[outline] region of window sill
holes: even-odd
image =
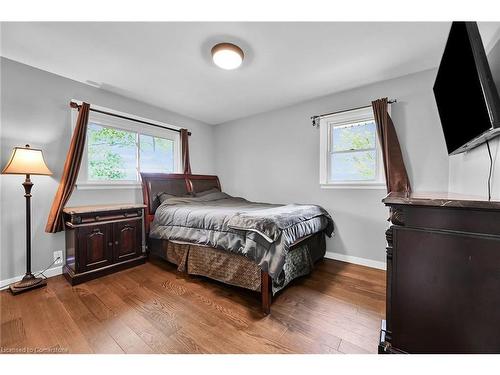
[[[384,183],[377,183],[372,182],[368,183],[323,183],[319,185],[323,189],[359,189],[380,190],[385,190],[386,188],[386,184]]]
[[[99,183],[97,182],[93,183],[87,182],[89,183],[77,183],[76,186],[78,190],[91,190],[114,189],[141,189],[142,187],[141,182],[133,182],[111,183]]]

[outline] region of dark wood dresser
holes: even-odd
[[[69,207],[64,209],[66,245],[66,258],[63,272],[67,280],[73,285],[120,270],[140,264],[145,262],[146,256],[143,250],[143,215],[145,204],[123,204],[119,205]]]
[[[468,199],[457,196],[439,195],[413,195],[409,197],[392,193],[382,201],[391,208],[391,226],[387,231],[387,295],[386,318],[382,325],[379,353],[500,353],[500,203]]]

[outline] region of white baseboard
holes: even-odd
[[[13,283],[21,280],[24,275],[24,274],[9,279],[1,280],[0,281],[0,290],[6,289],[9,285]],[[45,277],[49,277],[56,276],[62,274],[62,266],[58,266],[49,269],[44,272]],[[38,272],[34,272],[35,275],[39,273],[39,270]]]
[[[386,270],[386,263],[365,258],[357,257],[338,253],[330,252],[326,252],[325,258],[337,260],[355,264],[383,270]]]

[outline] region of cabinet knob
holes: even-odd
[[[119,241],[115,241],[115,245],[118,245],[119,243]]]
[[[114,244],[112,242],[108,242],[108,246],[110,247]]]

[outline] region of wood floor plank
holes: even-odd
[[[68,285],[60,285],[55,291],[56,295],[81,331],[90,346],[95,353],[115,354],[124,353],[123,349],[119,345],[107,332],[103,325],[94,315],[81,300],[81,295],[86,293],[83,285],[72,287]]]
[[[60,344],[54,331],[51,324],[51,319],[48,315],[44,313],[44,304],[47,298],[49,298],[51,291],[45,288],[31,291],[31,295],[26,294],[22,294],[15,296],[18,305],[20,309],[24,328],[26,335],[25,346],[32,351],[47,352],[56,351],[60,348]]]
[[[175,347],[171,339],[163,331],[159,330],[154,326],[138,312],[126,303],[125,299],[121,297],[121,293],[115,290],[112,283],[110,281],[102,283],[93,283],[89,286],[99,297],[114,313],[114,314],[141,338],[143,342],[147,344],[152,351],[156,353],[180,353]],[[137,352],[137,354],[142,354],[142,352]]]
[[[154,258],[146,264],[71,287],[62,276],[51,278],[45,288],[17,296],[10,295],[8,291],[0,291],[0,347],[5,348],[46,348],[74,353],[334,353],[376,353],[378,341],[380,322],[384,315],[385,305],[385,272],[364,267],[331,260],[320,261],[312,274],[294,281],[274,298],[271,315],[264,315],[260,309],[259,293],[232,287],[201,277],[191,276],[177,272],[176,266]]]
[[[50,292],[48,298],[44,299],[43,306],[44,317],[49,323],[52,331],[63,352],[80,353],[89,353],[93,352],[87,341],[78,326],[68,313],[62,304],[57,298],[55,294],[51,289],[46,289]]]
[[[80,294],[80,298],[83,303],[88,309],[101,323],[101,325],[125,353],[152,353],[151,348],[127,325],[122,322],[114,312],[103,303],[98,295],[92,292],[88,285],[83,285],[79,290]]]
[[[342,340],[340,344],[339,345],[338,350],[340,353],[347,354],[368,354],[371,352],[367,350],[366,349],[351,343],[350,342],[346,340]]]
[[[307,335],[301,332],[291,329],[287,329],[284,333],[280,338],[279,341],[292,348],[294,353],[313,354],[338,354],[337,348],[340,343],[340,338],[338,344],[334,343],[334,345],[330,346]]]
[[[169,337],[176,342],[181,353],[227,353],[240,352],[227,342],[226,338],[217,328],[214,320],[203,318],[206,313],[201,306],[192,303],[183,297],[183,293],[178,293],[183,288],[172,281],[165,283],[164,277],[176,277],[168,274],[162,274],[162,278],[149,279],[150,271],[144,273],[140,272],[129,276],[141,282],[141,287],[136,289],[124,297],[128,302],[156,327],[164,331],[169,331]],[[164,297],[167,291],[168,298]]]
[[[164,300],[165,303],[175,303],[177,311],[182,311],[184,316],[189,318],[184,320],[185,323],[194,322],[202,323],[201,329],[212,333],[214,340],[221,342],[227,342],[229,353],[247,352],[252,353],[264,352],[265,353],[276,353],[289,352],[289,350],[281,345],[264,337],[255,337],[233,325],[231,321],[226,320],[217,309],[212,308],[207,312],[206,306],[196,303],[196,298],[193,298],[191,290],[187,291],[185,295],[178,295],[179,287],[176,280],[171,279],[169,283],[162,282],[160,283],[150,280],[144,283],[144,287],[154,294],[160,300]],[[165,296],[165,290],[168,294],[168,297]],[[168,275],[164,275],[164,277],[173,277]],[[190,328],[186,325],[185,329]]]
[[[0,346],[3,348],[18,347],[22,346],[22,344],[26,339],[26,334],[20,309],[14,296],[9,293],[0,293]]]

